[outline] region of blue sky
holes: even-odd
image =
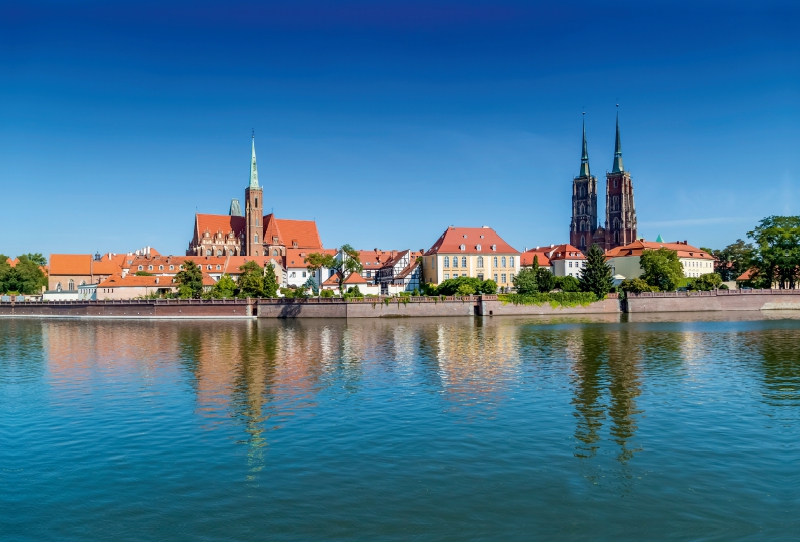
[[[571,178],[579,172],[581,113],[585,107],[590,165],[601,180],[612,164],[615,104],[619,103],[625,165],[633,177],[640,234],[717,248],[743,237],[760,218],[772,214],[799,214],[800,39],[795,35],[800,9],[791,3],[679,2],[461,2],[307,2],[266,3],[142,2],[27,2],[0,6],[0,185],[3,189],[0,252],[126,252],[149,244],[164,253],[183,254],[191,238],[194,212],[226,213],[232,197],[242,199],[248,176],[251,129],[255,128],[260,180],[265,190],[265,208],[284,218],[316,219],[326,247],[349,243],[362,249],[428,248],[448,225],[491,225],[517,249],[568,241]]]

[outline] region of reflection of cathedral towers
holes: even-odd
[[[629,244],[637,239],[637,222],[631,177],[629,172],[624,170],[622,157],[619,118],[617,113],[615,149],[612,171],[606,174],[605,226],[598,226],[597,189],[597,180],[590,172],[588,156],[585,125],[584,120],[581,164],[579,176],[573,178],[572,197],[572,219],[570,225],[570,243],[585,252],[593,244],[597,244],[605,250]]]

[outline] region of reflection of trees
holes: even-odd
[[[800,342],[800,335],[796,329],[773,329],[760,331],[752,335],[745,344],[747,351],[759,352],[760,356],[760,362],[761,376],[764,388],[763,394],[766,403],[775,406],[789,406],[800,405],[800,350],[798,346]]]
[[[641,392],[638,361],[635,347],[630,338],[628,330],[610,330],[598,327],[581,327],[579,332],[570,336],[567,345],[568,355],[575,360],[573,374],[574,396],[572,402],[575,408],[576,426],[575,432],[577,457],[585,458],[594,456],[598,451],[602,425],[607,415],[611,422],[609,433],[620,449],[617,459],[623,463],[632,458],[635,450],[629,447],[637,429],[636,416],[641,412],[637,409],[636,398]]]

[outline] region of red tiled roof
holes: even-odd
[[[339,273],[334,273],[334,274],[323,282],[323,285],[334,286],[338,286],[338,282],[339,278],[342,275]]]
[[[538,257],[538,265],[541,267],[550,267],[550,260],[547,255],[548,248],[540,248],[538,249],[531,249],[521,254],[520,259],[520,265],[524,267],[533,265],[534,257]]]
[[[296,242],[296,248],[305,249],[322,249],[322,244],[320,239],[315,221],[303,220],[280,219],[275,217],[273,213],[263,217],[264,231],[264,242],[268,244],[274,244],[274,238],[277,237],[280,245],[286,246],[288,248],[294,248]]]
[[[567,243],[568,244],[561,244],[550,248],[547,253],[550,260],[585,260],[586,258],[580,250],[572,245]]]
[[[682,242],[670,243],[659,243],[640,240],[638,240],[628,245],[615,248],[607,251],[605,255],[606,259],[617,257],[639,257],[646,250],[657,250],[661,248],[665,248],[677,252],[678,258],[687,258],[709,260],[714,260],[713,256],[702,250]]]
[[[441,253],[490,254],[494,253],[503,254],[518,254],[519,252],[504,241],[491,227],[458,227],[450,226],[424,255],[431,255]],[[460,250],[463,244],[465,250]],[[492,250],[493,244],[497,249]],[[482,247],[479,251],[476,246]]]
[[[51,254],[50,259],[50,276],[71,275],[91,275],[92,259],[92,255],[86,254]]]
[[[119,254],[115,255],[111,254],[106,254],[98,261],[94,259],[91,263],[92,274],[101,275],[109,275],[117,273],[120,273],[125,263],[127,256],[124,254]]]
[[[216,282],[211,276],[204,272],[202,275],[202,282],[203,286],[213,286]]]
[[[352,273],[345,279],[344,284],[367,284],[367,280],[362,277],[359,273]]]
[[[738,277],[737,277],[736,281],[746,281],[752,279],[756,272],[756,271],[757,270],[752,268],[747,270]]]
[[[197,238],[201,239],[206,229],[213,235],[220,231],[224,235],[228,235],[232,230],[238,238],[245,230],[246,223],[244,217],[226,215],[198,214],[196,216],[196,230]]]

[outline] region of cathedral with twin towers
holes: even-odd
[[[637,237],[637,221],[634,202],[633,188],[630,173],[624,169],[623,164],[618,112],[617,112],[615,149],[612,170],[606,174],[605,223],[598,226],[598,187],[597,178],[591,174],[588,155],[585,125],[584,119],[581,163],[579,175],[573,178],[572,197],[572,219],[570,225],[570,244],[578,248],[585,253],[592,244],[598,244],[604,251],[632,243]]]

